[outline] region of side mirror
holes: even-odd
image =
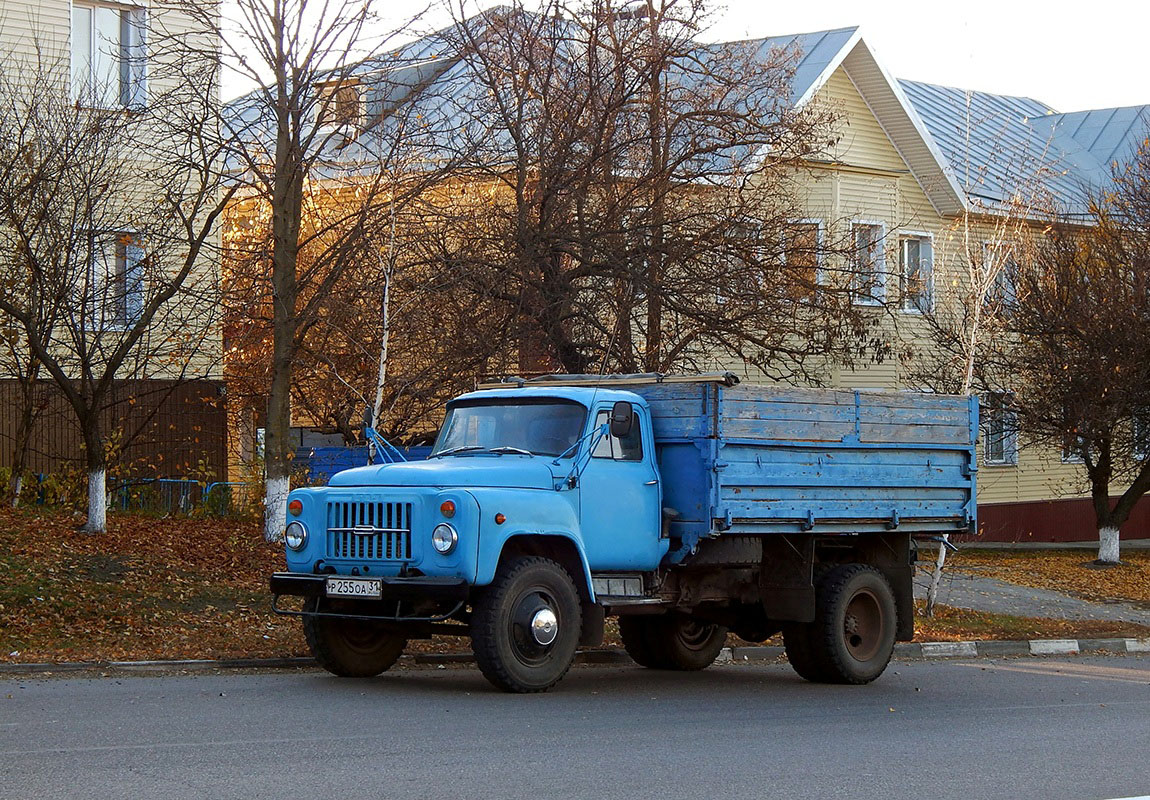
[[[610,415],[609,430],[612,437],[617,438],[625,438],[630,434],[634,421],[634,412],[632,404],[627,401],[619,401],[614,404]]]

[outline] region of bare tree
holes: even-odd
[[[996,328],[982,336],[975,360],[945,359],[933,366],[941,376],[949,365],[961,363],[970,375],[968,386],[987,398],[994,397],[1011,419],[1012,434],[1026,446],[1060,450],[1064,461],[1081,464],[1092,500],[1099,539],[1098,563],[1113,564],[1119,560],[1119,531],[1137,501],[1150,489],[1150,340],[1150,278],[1148,274],[1150,246],[1150,144],[1143,143],[1128,163],[1114,166],[1113,184],[1084,194],[1082,214],[1047,217],[1049,222],[1014,241],[1014,253],[988,297]],[[939,325],[935,343],[952,356],[960,352],[961,327]],[[1125,485],[1117,501],[1109,499],[1112,486]]]
[[[876,317],[850,302],[848,238],[831,225],[822,239],[795,221],[803,217],[795,190],[806,162],[835,138],[836,109],[816,102],[796,109],[790,84],[799,53],[754,42],[704,46],[693,38],[706,9],[686,0],[646,3],[637,13],[595,0],[570,6],[553,1],[534,14],[517,5],[476,16],[443,33],[461,61],[447,96],[456,116],[455,136],[443,142],[460,158],[460,190],[438,205],[440,241],[427,258],[456,265],[460,282],[477,297],[498,302],[514,312],[515,328],[509,332],[527,368],[576,372],[694,369],[739,359],[773,377],[817,379],[826,359],[853,360]]]
[[[973,129],[982,129],[982,135],[1014,122],[996,112],[989,118],[975,118],[971,92],[965,93],[963,183],[970,188],[987,183],[992,165],[1015,182],[1011,193],[997,201],[979,201],[976,209],[969,205],[935,244],[935,256],[948,267],[947,274],[951,281],[945,300],[938,308],[929,303],[916,308],[921,314],[912,324],[925,326],[929,345],[926,353],[911,347],[906,354],[908,376],[915,385],[936,391],[969,395],[980,392],[989,400],[1005,396],[1006,391],[1001,385],[988,394],[983,367],[1008,333],[1010,313],[1016,299],[1017,264],[1031,245],[1037,220],[1049,217],[1053,202],[1044,181],[1058,168],[1052,157],[1049,139],[1019,152],[996,151],[975,164],[970,143]],[[943,534],[927,593],[925,615],[933,616],[948,551],[949,535]]]
[[[96,73],[76,83],[67,56],[40,50],[32,64],[12,60],[0,66],[0,257],[7,280],[0,286],[0,311],[18,331],[27,355],[54,383],[74,412],[83,440],[88,483],[88,516],[84,531],[106,530],[107,432],[102,419],[118,384],[127,378],[182,378],[211,370],[209,341],[214,331],[213,226],[226,201],[210,164],[216,154],[206,136],[210,107],[158,80],[145,91],[142,51],[129,56],[114,48],[108,58],[119,67],[106,76]]]
[[[407,171],[414,141],[432,141],[437,132],[428,120],[412,120],[408,98],[417,94],[425,79],[423,59],[393,44],[394,34],[378,19],[383,3],[370,0],[338,0],[321,4],[300,0],[232,0],[221,17],[213,5],[187,0],[175,0],[182,10],[223,41],[223,63],[258,88],[227,106],[220,122],[229,152],[228,167],[242,197],[263,207],[255,216],[267,220],[266,227],[231,239],[229,258],[257,292],[270,301],[271,347],[267,380],[265,535],[271,541],[283,535],[292,451],[290,440],[293,367],[309,332],[323,316],[343,275],[354,266],[377,261],[370,232],[387,221],[387,210],[419,195],[439,167],[429,159],[418,172]],[[189,51],[188,61],[204,56],[201,51]]]
[[[1150,217],[1137,217],[1150,173],[1150,148],[1143,147],[1131,168],[1119,172],[1117,193],[1101,192],[1090,201],[1091,227],[1083,229],[1078,222],[1053,224],[1031,263],[1020,270],[1019,300],[1010,325],[1019,345],[1001,355],[1000,369],[1009,369],[1018,377],[1011,408],[1017,413],[1022,436],[1028,443],[1060,448],[1064,460],[1080,463],[1090,490],[1099,540],[1098,563],[1119,563],[1119,531],[1137,502],[1150,488],[1150,253],[1147,229]],[[1111,487],[1126,484],[1116,502],[1110,500]]]

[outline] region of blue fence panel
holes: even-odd
[[[308,483],[326,483],[336,472],[355,467],[367,465],[368,449],[365,445],[355,447],[321,447],[296,449],[295,463],[306,467]],[[408,460],[426,460],[432,450],[431,446],[418,446],[397,449]]]

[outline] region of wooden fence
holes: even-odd
[[[104,429],[115,446],[113,468],[119,475],[158,478],[196,477],[202,480],[225,480],[227,463],[225,398],[221,381],[134,380],[118,382],[102,415]],[[84,466],[83,444],[76,418],[67,400],[55,385],[45,380],[36,387],[35,404],[36,414],[26,466],[33,472],[53,473]],[[0,467],[12,467],[17,428],[23,401],[18,381],[0,378]]]

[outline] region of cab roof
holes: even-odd
[[[591,387],[551,386],[530,386],[532,387],[514,388],[484,389],[463,394],[453,399],[449,405],[462,401],[481,400],[503,400],[512,401],[523,398],[556,399],[576,402],[590,409],[592,403],[613,403],[619,401],[627,401],[639,406],[647,407],[646,399],[635,393],[623,390]]]

